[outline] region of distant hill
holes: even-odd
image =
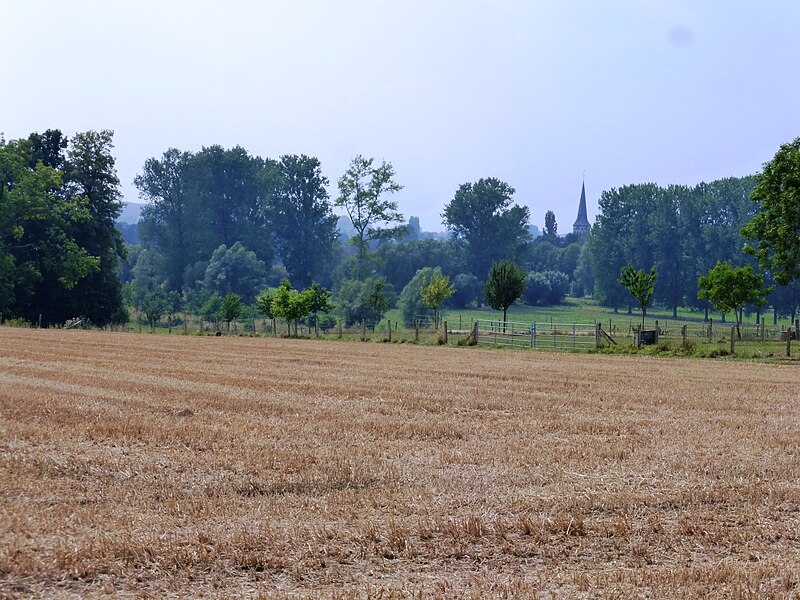
[[[118,219],[120,222],[132,224],[138,223],[141,217],[141,209],[145,206],[143,203],[123,202],[123,209],[121,214]]]

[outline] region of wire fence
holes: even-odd
[[[597,324],[573,323],[537,323],[513,322],[493,320],[477,320],[475,324],[476,343],[491,345],[564,350],[583,350],[595,348],[598,343]]]
[[[759,357],[790,355],[792,341],[799,340],[800,323],[741,323],[737,331],[734,323],[721,321],[695,322],[664,320],[647,320],[644,325],[625,319],[588,323],[571,323],[507,321],[486,319],[466,321],[459,315],[442,316],[437,329],[431,318],[417,318],[411,327],[406,327],[398,320],[384,320],[374,324],[355,323],[348,326],[339,318],[320,320],[320,327],[305,323],[290,326],[286,321],[257,318],[239,319],[229,324],[218,320],[210,321],[191,315],[179,315],[173,320],[159,322],[154,329],[164,332],[207,335],[247,335],[270,336],[333,337],[374,341],[434,343],[438,344],[459,343],[527,348],[578,351],[608,346],[626,347],[656,345],[658,350],[688,352],[702,356],[730,355]],[[123,327],[128,330],[148,331],[151,327],[147,322],[139,321]]]

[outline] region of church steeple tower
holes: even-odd
[[[582,187],[577,218],[573,226],[573,234],[583,237],[588,235],[590,228],[590,223],[588,219],[587,213],[585,189],[585,185],[582,181]]]

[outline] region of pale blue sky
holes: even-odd
[[[1,53],[0,129],[8,140],[51,128],[74,131],[106,128],[115,130],[117,164],[126,200],[138,201],[132,180],[148,157],[161,155],[169,146],[192,151],[209,144],[240,145],[263,157],[299,152],[318,156],[336,194],[335,183],[356,153],[392,161],[404,190],[396,197],[405,216],[418,215],[425,230],[442,230],[440,214],[460,183],[495,175],[517,188],[516,201],[531,208],[532,223],[542,227],[545,210],[555,210],[561,233],[572,230],[584,170],[591,221],[601,191],[633,182],[684,183],[755,173],[782,144],[800,135],[799,1],[652,0],[540,1],[417,0],[173,1],[159,0],[4,0],[0,5]]]

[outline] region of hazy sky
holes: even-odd
[[[241,145],[253,154],[275,158],[288,152],[319,156],[335,196],[335,183],[356,153],[392,161],[404,190],[397,195],[403,214],[420,216],[424,230],[442,230],[440,214],[460,184],[493,175],[516,187],[515,201],[530,207],[532,223],[542,227],[545,210],[554,209],[562,233],[572,230],[584,170],[591,222],[602,190],[631,183],[692,183],[757,172],[782,144],[800,135],[800,3],[796,0],[754,1],[724,0],[514,0],[290,0],[278,1],[95,0],[1,0],[0,23],[3,41],[0,53],[0,129],[8,140],[53,127],[70,134],[87,129],[114,129],[118,171],[127,201],[139,201],[132,181],[148,157],[159,156],[169,147],[195,151],[208,144]]]

